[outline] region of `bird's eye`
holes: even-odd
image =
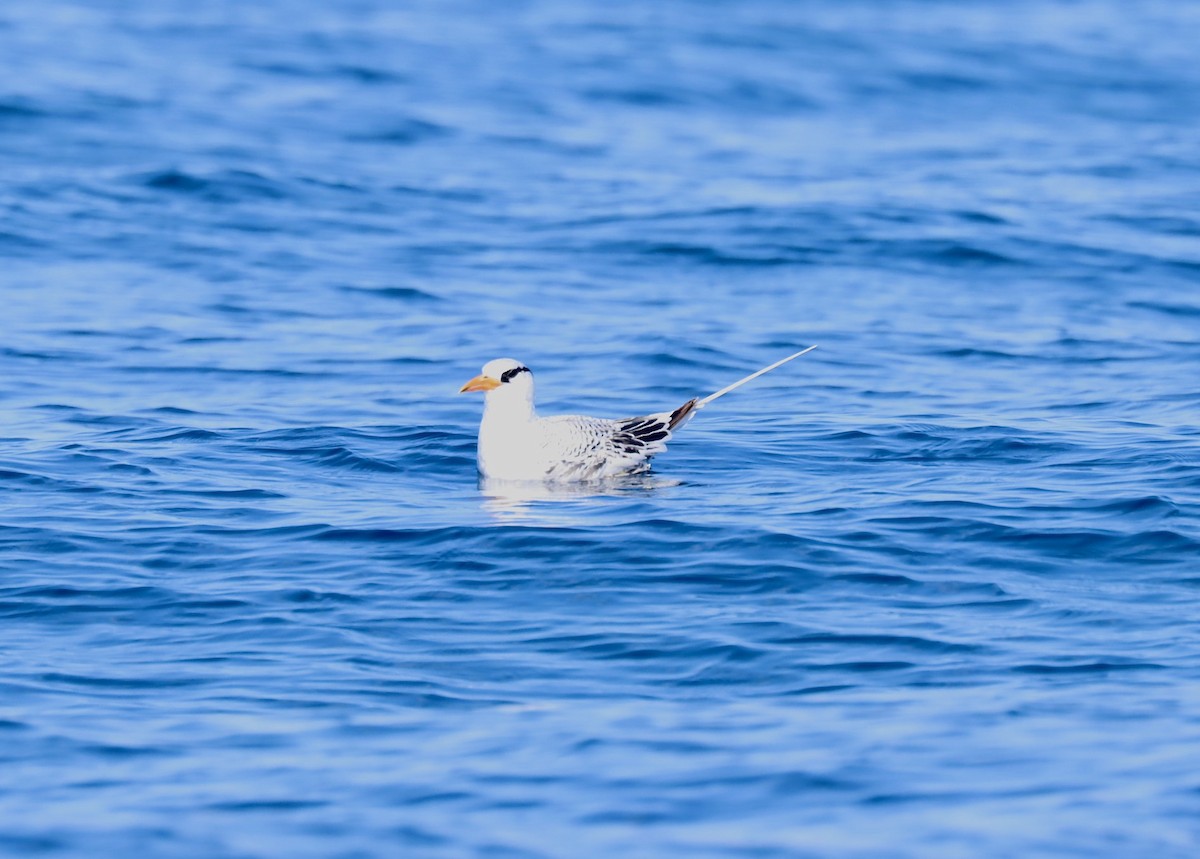
[[[521,366],[506,371],[501,374],[500,381],[503,383],[508,383],[517,375],[523,372],[531,372],[527,367]]]

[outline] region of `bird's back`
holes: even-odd
[[[686,422],[695,406],[695,399],[672,411],[625,419],[611,420],[575,415],[556,416],[537,420],[537,429],[546,458],[546,477],[550,479],[596,479],[643,472],[649,469],[651,457],[664,451],[673,431]]]

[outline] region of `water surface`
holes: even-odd
[[[658,2],[129,2],[10,0],[0,12],[0,212],[0,415],[0,853],[17,856],[272,857],[1194,857],[1200,838],[1200,636],[1196,628],[1200,546],[1200,258],[1197,6],[1159,2]],[[479,486],[473,460],[480,401],[453,393],[489,359],[511,354],[535,369],[542,410],[618,417],[676,406],[813,342],[822,348],[704,410],[643,480],[581,492]]]

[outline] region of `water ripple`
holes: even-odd
[[[1186,3],[826,4],[429,3],[106,4],[11,0],[0,15],[0,49],[16,70],[0,97],[5,323],[0,352],[0,615],[4,627],[0,695],[0,854],[224,859],[273,856],[874,857],[1195,856],[1196,557],[1200,555],[1195,208],[1196,11]],[[706,408],[637,479],[568,487],[493,484],[474,473],[479,400],[454,393],[488,358],[514,354],[535,370],[542,410],[620,416],[676,406],[813,342],[820,350]]]

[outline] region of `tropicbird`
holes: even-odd
[[[815,349],[815,345],[788,356],[741,379],[704,398],[692,398],[674,410],[625,419],[612,420],[578,415],[567,415],[541,418],[535,412],[533,375],[529,368],[513,358],[498,358],[484,365],[481,373],[462,386],[459,393],[485,391],[485,405],[478,438],[478,468],[483,477],[491,480],[568,482],[596,480],[648,471],[651,457],[665,450],[671,435],[706,405],[752,380]]]

